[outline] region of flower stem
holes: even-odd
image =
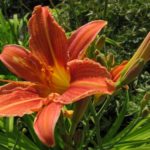
[[[107,142],[108,141],[114,136],[115,136],[115,135],[120,127],[121,124],[125,116],[129,100],[129,94],[127,89],[126,91],[126,96],[125,101],[122,107],[122,109],[119,114],[115,121],[108,132],[107,133],[103,140],[103,142]]]
[[[110,96],[107,96],[107,98],[104,103],[100,109],[97,113],[97,115],[99,118],[100,120],[101,118],[103,115],[103,114],[110,103],[111,99]]]

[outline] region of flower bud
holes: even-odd
[[[114,66],[115,62],[114,55],[111,53],[110,53],[106,56],[107,64],[110,68]]]
[[[100,54],[96,56],[96,61],[100,63],[101,65],[106,66],[107,66],[107,65],[104,54],[100,53]]]
[[[147,92],[144,96],[142,100],[141,101],[141,109],[142,109],[147,105],[149,100],[150,100],[150,92]]]
[[[66,118],[70,118],[71,119],[73,115],[74,111],[72,110],[65,110],[64,109],[63,114]]]
[[[135,76],[136,78],[143,69],[144,67],[144,60],[140,58],[140,59],[137,60],[132,66],[133,67],[129,67],[131,68],[125,72],[124,72],[123,76],[122,73],[120,78],[120,80],[119,78],[117,85],[118,83],[122,85],[128,84],[135,79]]]
[[[96,49],[94,52],[95,57],[96,56],[100,54],[100,51]]]
[[[27,129],[25,128],[23,128],[22,131],[24,134],[27,133]]]
[[[111,69],[110,73],[111,73],[112,78],[114,82],[117,82],[119,79],[122,71],[128,62],[129,61],[124,61],[119,65],[118,65]]]
[[[129,69],[130,71],[133,65],[134,64],[135,64],[138,59],[142,59],[144,60],[144,64],[148,61],[150,60],[150,31],[147,36],[145,38],[142,43],[137,50],[133,56],[129,61],[123,70],[122,73],[123,74],[127,72],[128,72]]]
[[[96,42],[95,47],[99,50],[100,50],[104,47],[105,43],[106,37],[105,35],[101,35],[97,41]]]
[[[149,115],[150,111],[148,107],[147,106],[142,110],[142,114],[141,114],[143,118],[147,117]]]

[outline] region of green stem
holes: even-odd
[[[97,140],[98,148],[101,150],[103,149],[102,144],[102,139],[100,133],[100,121],[98,117],[95,117],[95,122],[96,120],[95,124],[96,130],[96,136]]]
[[[83,127],[82,138],[81,136],[81,141],[77,147],[79,150],[81,150],[83,145],[84,143],[85,145],[84,140],[88,140],[86,139],[85,139],[87,132],[88,134],[89,128],[89,121],[88,123],[89,119],[89,116],[85,116],[88,118],[85,118],[85,121],[83,125],[85,125]]]
[[[5,127],[7,132],[13,132],[14,128],[14,117],[8,117],[10,118],[5,118]]]
[[[122,122],[124,118],[126,113],[127,107],[129,100],[129,94],[127,89],[126,91],[126,98],[124,104],[120,113],[113,124],[110,129],[106,135],[103,140],[103,142],[107,142],[108,141],[114,136],[115,136],[115,135],[120,127]]]
[[[91,100],[90,109],[93,115],[95,124],[96,137],[97,141],[98,148],[101,150],[103,149],[102,146],[102,139],[100,133],[100,119],[96,112],[95,108]]]
[[[81,101],[77,102],[75,107],[72,119],[72,124],[70,132],[70,136],[73,137],[75,131],[78,124],[83,117],[89,105],[90,100],[91,102],[90,98],[88,99],[84,99]]]
[[[107,98],[102,106],[98,112],[97,115],[99,118],[100,120],[101,118],[103,115],[103,114],[110,103],[111,99],[110,96],[107,96]]]

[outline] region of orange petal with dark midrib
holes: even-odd
[[[111,75],[110,74],[105,67],[98,63],[94,61],[87,58],[83,60],[79,60],[77,59],[73,60],[68,63],[71,79],[71,83],[72,82],[76,80],[82,79],[90,77],[104,77],[111,78]]]
[[[112,94],[114,90],[114,83],[106,78],[96,77],[92,77],[94,78],[87,78],[76,81],[71,83],[70,87],[57,99],[54,101],[64,104],[69,104],[80,100],[86,97],[96,94]]]
[[[31,53],[24,48],[20,46],[14,45],[8,45],[4,47],[2,53],[0,55],[0,59],[6,66],[10,71],[17,75],[17,76],[29,81],[40,82],[41,82],[40,76],[39,75],[41,72],[42,67],[40,63],[39,63],[35,57],[33,57]]]
[[[60,102],[64,104],[68,104],[74,102],[91,95],[96,94],[109,94],[113,93],[114,89],[114,84],[110,78],[110,75],[108,71],[104,67],[97,63],[91,60],[87,59],[83,60],[72,60],[72,61],[68,63],[70,71],[71,79],[70,87],[57,99],[54,101]]]
[[[113,81],[115,81],[116,82],[119,78],[121,74],[121,72],[125,67],[128,62],[129,61],[124,61],[119,65],[115,66],[110,72],[112,76]]]
[[[70,59],[70,60],[79,58],[83,57],[83,56],[85,53],[87,48],[95,38],[96,36],[100,31],[107,23],[106,21],[100,20],[96,20],[94,21],[93,21],[82,26],[75,31],[70,38],[68,42],[69,43],[68,48]]]
[[[57,64],[57,63],[61,65],[61,66],[65,66],[66,65],[67,57],[67,41],[64,30],[62,29],[54,19],[48,7],[46,7],[36,6],[33,12],[32,16],[29,21],[29,26],[30,38],[30,46],[31,50],[41,61],[45,61],[47,63],[52,66]]]
[[[11,83],[0,87],[0,116],[22,116],[25,114],[29,114],[35,112],[33,111],[37,111],[42,108],[43,104],[43,102],[44,98],[39,97],[39,95],[37,94],[35,89],[31,87],[24,85],[19,85],[21,86]]]
[[[41,141],[46,145],[50,147],[50,146],[54,146],[55,145],[54,132],[55,126],[59,117],[61,111],[62,105],[58,103],[50,103],[50,104],[44,107],[41,111],[42,112],[39,112],[35,120],[34,124],[34,128],[36,133]]]

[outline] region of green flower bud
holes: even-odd
[[[123,76],[121,73],[121,76],[117,84],[119,83],[120,85],[124,85],[128,84],[134,80],[139,74],[143,70],[144,66],[144,60],[140,58],[141,59],[138,59],[134,64],[133,63],[131,68],[130,66],[130,69],[125,72],[124,72]]]
[[[127,72],[129,71],[127,70],[131,70],[132,66],[138,61],[136,60],[142,59],[144,60],[144,64],[148,63],[146,62],[150,60],[150,31],[143,41],[135,53],[129,61],[123,70],[122,73],[123,74]]]
[[[101,35],[97,41],[96,42],[95,47],[99,50],[100,50],[104,47],[105,43],[106,37],[105,35]]]
[[[146,106],[142,111],[142,117],[144,118],[148,116],[150,112],[149,108]]]
[[[106,58],[107,62],[107,64],[110,68],[114,66],[115,62],[115,59],[113,54],[111,53],[109,53]]]
[[[106,60],[104,54],[100,53],[100,54],[96,56],[96,61],[100,63],[101,65],[106,66],[107,66]]]
[[[149,100],[150,100],[150,92],[147,92],[144,96],[142,100],[141,101],[141,109],[142,109],[147,105]]]

